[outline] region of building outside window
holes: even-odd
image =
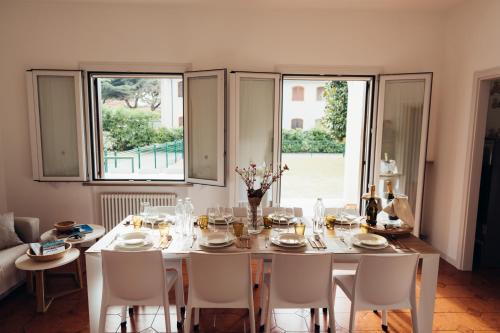
[[[292,101],[304,101],[304,87],[300,86],[296,86],[292,87]]]
[[[294,129],[303,129],[303,119],[297,118],[295,118],[291,120],[291,128]]]

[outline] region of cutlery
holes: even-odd
[[[314,236],[316,241],[319,243],[321,248],[326,249],[327,247],[325,243],[324,243],[319,235],[316,235]]]
[[[192,243],[190,247],[191,249],[193,247],[195,242],[197,238],[197,235],[195,234],[193,234],[192,239]]]
[[[340,239],[346,246],[349,250],[353,248],[352,247],[348,245],[346,241],[345,241],[343,236],[341,236]]]
[[[313,237],[309,238],[308,237],[309,243],[310,241],[311,246],[319,251],[319,247],[315,240],[314,241]]]
[[[265,239],[265,248],[268,248],[269,244],[269,236],[266,236]]]

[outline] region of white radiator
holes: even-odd
[[[153,206],[174,206],[176,203],[176,193],[103,193],[101,196],[101,221],[103,226],[109,231],[126,217],[133,214],[138,214],[140,211],[140,206],[141,202],[149,202]]]

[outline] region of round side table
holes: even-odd
[[[97,240],[105,234],[106,230],[102,225],[92,224],[87,224],[93,228],[92,232],[85,234],[83,238],[79,239],[75,239],[59,238],[70,243],[75,247],[79,247],[80,244],[95,240]],[[51,229],[41,234],[40,238],[42,242],[56,240],[58,235],[55,229]]]
[[[70,248],[62,258],[53,261],[41,262],[36,261],[30,258],[25,254],[19,257],[15,262],[16,267],[21,270],[27,271],[28,275],[27,281],[28,283],[28,289],[32,294],[33,290],[33,273],[35,276],[35,286],[37,306],[37,312],[46,312],[53,299],[75,292],[82,290],[83,286],[82,272],[80,260],[80,250],[75,248]],[[63,266],[73,262],[75,262],[76,269],[75,276],[77,284],[77,288],[60,292],[49,296],[45,296],[45,271],[51,269]]]

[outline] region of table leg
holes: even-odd
[[[36,290],[37,312],[43,313],[46,312],[51,303],[53,299],[51,298],[47,299],[46,301],[45,294],[44,272],[45,271],[41,270],[39,271],[35,271],[35,276],[36,284],[35,286]]]
[[[77,259],[75,262],[76,267],[76,271],[77,283],[80,289],[84,288],[83,287],[82,267],[81,262],[81,256],[77,258]]]
[[[26,285],[27,291],[29,294],[33,294],[34,293],[33,278],[33,273],[30,271],[26,271]]]
[[[418,306],[418,312],[419,332],[432,332],[433,320],[436,294],[439,263],[439,254],[434,254],[432,255],[426,255],[422,257],[422,267],[420,289],[420,298]]]

